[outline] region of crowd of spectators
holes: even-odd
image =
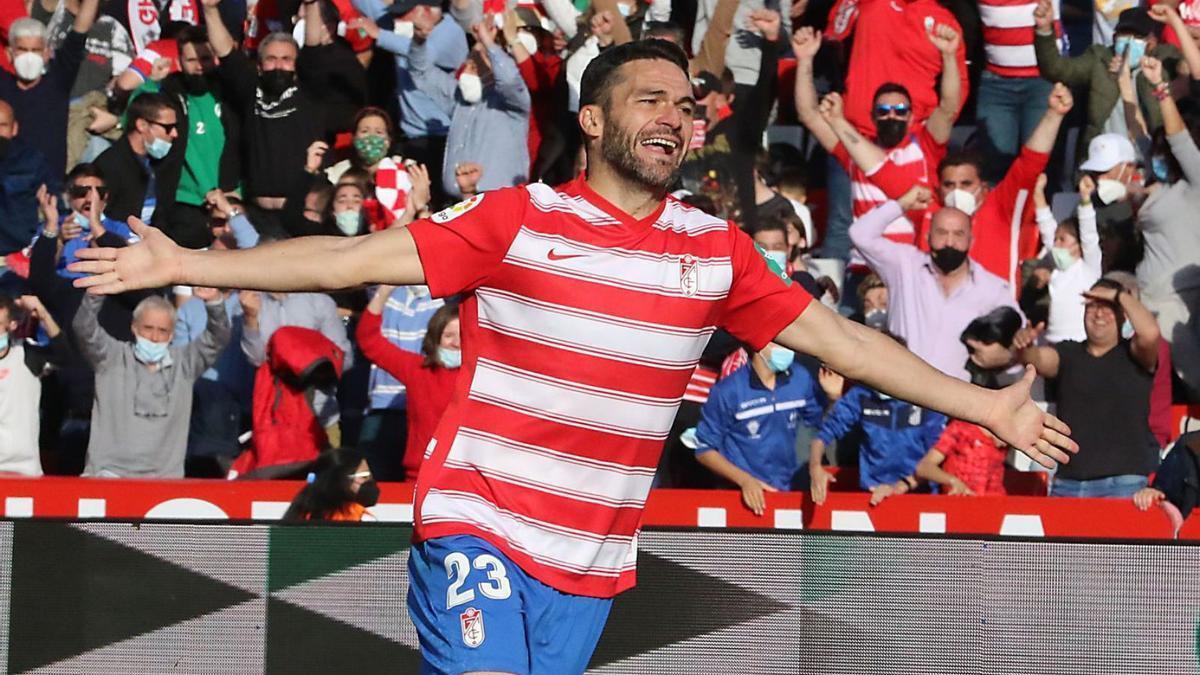
[[[767,262],[824,303],[890,336],[946,374],[994,389],[1019,380],[1027,364],[1037,370],[1039,399],[1072,426],[1081,452],[1050,481],[1052,495],[1139,497],[1140,506],[1161,500],[1173,488],[1148,484],[1171,441],[1170,406],[1200,399],[1200,108],[1200,15],[1193,2],[952,0],[230,0],[0,0],[0,473],[120,477],[298,477],[350,472],[354,482],[312,486],[293,518],[338,511],[368,481],[414,479],[434,429],[456,390],[462,357],[457,300],[432,297],[426,287],[351,289],[331,294],[178,287],[102,298],[76,289],[70,265],[84,246],[131,246],[146,222],[187,248],[245,248],[294,236],[352,237],[462,210],[481,192],[527,182],[561,184],[580,173],[579,85],[589,60],[613,45],[646,38],[673,42],[689,55],[696,111],[690,148],[671,198],[730,220],[752,234]],[[852,468],[874,502],[899,493],[1000,494],[1014,454],[986,430],[874,392],[774,343],[752,354],[718,329],[697,365],[659,467],[659,486],[737,486],[750,510],[762,512],[764,491],[805,489],[821,504],[838,478],[828,467]]]

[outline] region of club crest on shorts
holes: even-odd
[[[436,223],[443,224],[464,214],[477,206],[484,198],[484,193],[479,193],[465,200],[444,209],[438,212],[432,216],[431,220]]]
[[[689,297],[695,296],[698,290],[698,261],[694,256],[687,254],[680,259],[680,287],[684,296]]]
[[[460,621],[463,641],[465,645],[471,648],[478,648],[484,641],[486,636],[485,633],[482,612],[474,607],[469,607],[460,614]]]

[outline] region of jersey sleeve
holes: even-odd
[[[733,273],[730,290],[723,311],[721,323],[726,330],[758,351],[774,338],[805,309],[812,300],[812,296],[791,280],[784,271],[773,266],[757,248],[749,236],[730,224],[732,243],[732,261]]]
[[[408,228],[416,244],[428,287],[434,297],[445,297],[473,290],[484,284],[500,265],[520,226],[528,200],[525,188],[506,188],[476,195],[424,219],[411,223]]]

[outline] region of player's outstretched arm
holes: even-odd
[[[1079,447],[1069,438],[1070,428],[1055,417],[1044,412],[1033,403],[1029,394],[1034,377],[1031,367],[1021,380],[1002,390],[986,390],[941,373],[884,334],[843,318],[819,303],[813,302],[776,338],[776,342],[794,350],[809,353],[843,375],[898,398],[941,412],[950,417],[981,424],[1007,443],[1025,453],[1040,464],[1053,468],[1054,462],[1065,463]]]
[[[71,265],[70,270],[91,275],[77,280],[74,284],[97,294],[116,294],[138,289],[183,285],[270,291],[329,291],[379,283],[402,285],[424,283],[424,276],[414,240],[406,228],[395,228],[359,237],[301,237],[241,250],[218,250],[198,251],[181,248],[159,230],[130,217],[130,226],[141,238],[140,242],[125,248],[90,248],[79,251],[80,261]]]

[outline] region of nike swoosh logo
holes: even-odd
[[[557,254],[553,248],[547,254],[547,258],[552,261],[559,261],[582,257],[585,257],[586,254]]]

